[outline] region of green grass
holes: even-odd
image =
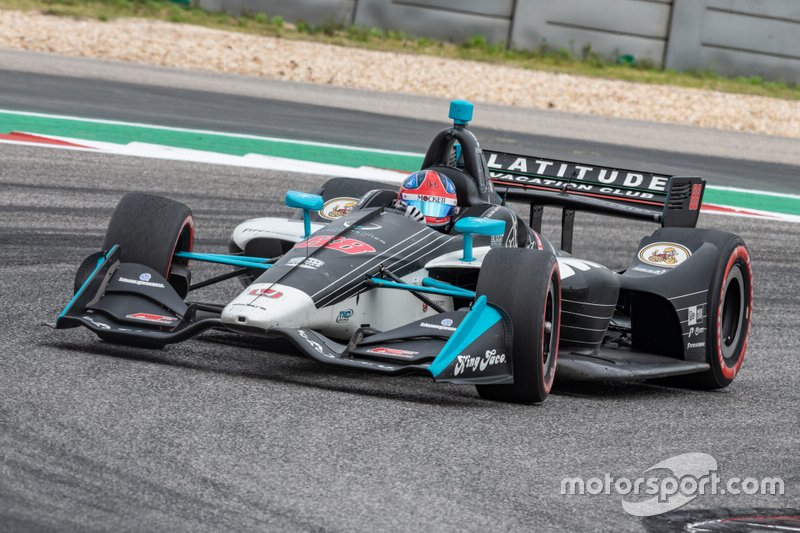
[[[415,38],[399,31],[347,26],[333,22],[314,27],[302,21],[290,25],[282,17],[265,13],[251,13],[236,17],[225,14],[212,13],[181,3],[159,0],[0,0],[0,8],[39,11],[50,15],[97,19],[104,22],[123,17],[148,18],[261,35],[318,42],[341,46],[479,61],[534,70],[569,73],[578,75],[654,84],[661,84],[796,100],[800,99],[800,87],[796,84],[766,81],[758,77],[725,77],[709,72],[680,72],[656,69],[646,61],[638,62],[622,57],[619,62],[611,62],[602,58],[587,45],[577,55],[568,50],[542,46],[535,50],[507,50],[504,46],[489,44],[484,37],[475,37],[460,45],[424,38]]]

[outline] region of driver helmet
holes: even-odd
[[[428,226],[438,229],[445,229],[450,223],[452,219],[458,212],[456,189],[451,179],[442,173],[431,170],[422,170],[409,175],[405,180],[399,191],[398,199],[406,204],[417,208],[422,214]]]

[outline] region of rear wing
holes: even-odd
[[[695,227],[698,218],[706,181],[698,177],[667,176],[646,172],[584,164],[488,150],[484,150],[491,179],[498,194],[507,201],[527,203],[531,205],[531,228],[541,230],[541,209],[545,206],[560,206],[564,208],[563,224],[569,224],[569,240],[571,246],[571,226],[574,211],[585,211],[658,223],[665,227]],[[568,251],[564,246],[565,228],[562,228],[562,248]]]

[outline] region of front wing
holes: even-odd
[[[510,323],[502,310],[487,303],[485,297],[478,298],[471,308],[443,313],[384,332],[362,328],[344,345],[310,329],[278,327],[262,330],[223,324],[218,315],[195,304],[184,302],[161,275],[144,265],[119,262],[119,250],[116,246],[99,258],[93,271],[57,318],[56,329],[85,326],[106,341],[151,348],[157,348],[189,339],[206,330],[216,328],[244,334],[287,338],[303,353],[326,365],[367,370],[390,375],[415,374],[425,375],[442,382],[481,384],[513,384]]]

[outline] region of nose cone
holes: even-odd
[[[329,320],[325,320],[324,311],[316,309],[313,301],[309,295],[295,288],[277,284],[259,283],[250,286],[223,309],[221,316],[223,323],[232,327],[237,326],[251,328],[262,329],[267,332],[274,327],[289,327],[318,329],[324,327]]]

